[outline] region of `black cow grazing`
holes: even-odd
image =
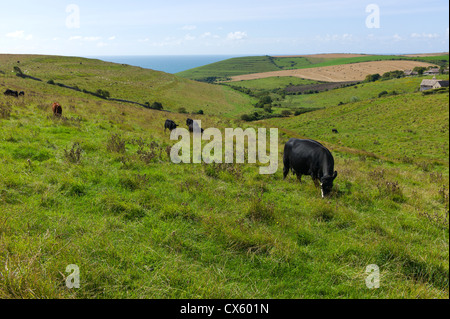
[[[338,132],[338,130],[336,129],[332,129],[332,132],[337,134]]]
[[[189,127],[193,122],[193,120],[189,118],[186,120],[186,125]]]
[[[164,126],[166,132],[166,129],[169,129],[170,131],[174,130],[178,126],[174,121],[167,119]]]
[[[7,89],[4,93],[4,95],[8,96],[12,96],[17,97],[19,96],[19,93],[18,92],[13,90]]]
[[[301,175],[310,175],[316,185],[320,182],[322,197],[328,196],[332,189],[334,180],[337,176],[337,171],[334,171],[334,159],[330,151],[317,141],[292,138],[285,144],[283,159],[284,166],[283,173],[283,178],[285,178],[291,169],[301,183]]]
[[[25,92],[24,91],[20,91],[19,94],[19,96],[24,96],[25,94]]]

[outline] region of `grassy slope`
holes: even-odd
[[[378,81],[370,83],[363,83],[350,88],[344,88],[332,90],[318,94],[307,94],[288,96],[282,104],[283,106],[295,108],[298,107],[315,107],[319,108],[339,105],[340,102],[344,103],[348,103],[353,100],[368,100],[377,98],[379,93],[386,91],[391,94],[394,90],[397,94],[412,93],[418,90],[423,79],[432,78],[432,76],[425,77],[407,77],[398,79],[383,81]],[[448,75],[443,75],[436,77],[440,79],[448,79]],[[243,85],[248,81],[242,81]]]
[[[354,63],[397,59],[402,60],[418,60],[426,62],[433,63],[437,60],[442,60],[449,61],[449,55],[433,57],[424,57],[418,58],[388,55],[366,55],[368,56],[344,58],[322,59],[313,58],[309,60],[303,57],[286,58],[273,58],[268,56],[256,57],[250,57],[234,58],[214,63],[177,73],[181,77],[193,79],[200,79],[208,77],[219,77],[224,78],[239,75],[275,71],[286,69],[300,69],[347,64]]]
[[[448,298],[448,226],[439,219],[448,209],[448,165],[422,165],[424,159],[414,157],[407,163],[397,163],[360,155],[378,151],[370,136],[363,136],[363,152],[354,140],[362,126],[380,122],[379,117],[387,119],[385,131],[402,132],[415,118],[414,137],[416,141],[427,140],[431,149],[448,149],[448,132],[435,131],[437,138],[429,139],[428,130],[448,123],[448,106],[441,96],[397,96],[374,101],[379,112],[371,112],[371,106],[361,102],[280,122],[279,168],[276,174],[268,176],[258,175],[255,165],[227,165],[220,167],[201,165],[176,165],[169,162],[165,153],[166,146],[173,145],[161,127],[167,114],[130,105],[114,103],[60,88],[9,77],[0,79],[8,86],[24,88],[28,95],[18,99],[0,96],[0,106],[11,111],[11,115],[0,119],[0,297],[5,298],[126,298]],[[300,186],[292,176],[283,181],[281,159],[283,143],[290,137],[304,135],[321,140],[333,150],[339,174],[332,199],[322,200],[308,177]],[[370,264],[378,264],[381,271],[381,289],[371,290],[365,287],[365,267]],[[81,289],[65,289],[65,269],[70,263],[80,266]],[[218,117],[202,116],[202,124],[220,128],[247,125]],[[343,124],[343,145],[327,132],[319,131],[320,123]],[[107,149],[112,133],[118,133],[126,143],[126,151],[121,154]],[[49,104],[57,98],[64,106],[64,121],[49,118]],[[83,150],[80,163],[73,163],[66,159],[64,149],[69,150],[77,142]],[[398,138],[398,149],[404,145],[420,152],[423,145]],[[431,105],[444,116],[425,116],[423,107]],[[156,142],[158,155],[147,162],[151,142]],[[429,160],[443,161],[444,152],[431,152]],[[170,114],[178,122],[184,122],[186,115]],[[394,118],[410,111],[407,122]],[[344,131],[358,117],[365,120]],[[147,143],[139,153],[138,138]],[[259,125],[274,126],[270,121]]]
[[[177,111],[180,107],[184,107],[190,113],[201,109],[208,114],[239,113],[244,109],[251,106],[251,100],[247,96],[224,87],[208,85],[188,80],[165,73],[142,68],[90,59],[70,57],[20,55],[16,56],[6,55],[0,55],[0,68],[9,76],[14,66],[19,66],[24,73],[41,79],[45,82],[51,79],[58,83],[74,86],[94,92],[100,89],[109,91],[112,98],[125,99],[141,103],[158,101],[163,104],[165,110]],[[34,81],[26,79],[26,82],[22,82],[24,86],[33,86]],[[69,95],[74,94],[72,90],[66,90],[65,94]],[[41,87],[38,89],[53,90],[52,87]]]

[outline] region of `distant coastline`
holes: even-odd
[[[88,58],[98,59],[109,62],[127,64],[144,68],[146,68],[173,74],[193,68],[228,59],[241,56],[239,55],[180,55],[152,56],[85,56]]]

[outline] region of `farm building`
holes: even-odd
[[[432,79],[424,79],[421,84],[420,89],[420,91],[426,91],[424,90],[434,89],[442,87],[448,87],[449,85],[449,81],[447,80],[438,80],[434,78]]]
[[[404,72],[405,76],[413,76],[418,75],[418,72],[411,70],[405,70]]]
[[[423,73],[423,75],[438,75],[439,73],[439,68],[432,68],[428,70]]]

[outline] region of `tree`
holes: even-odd
[[[23,74],[22,70],[17,66],[14,66],[14,73],[15,71],[17,75],[22,76]]]
[[[418,73],[418,75],[423,75],[423,74],[426,69],[425,67],[420,67],[418,66],[416,67],[412,70]]]
[[[366,76],[365,81],[366,82],[374,82],[381,78],[380,74],[376,73],[378,74],[370,74]]]
[[[149,107],[152,109],[161,110],[163,109],[163,105],[159,102],[155,102]]]

